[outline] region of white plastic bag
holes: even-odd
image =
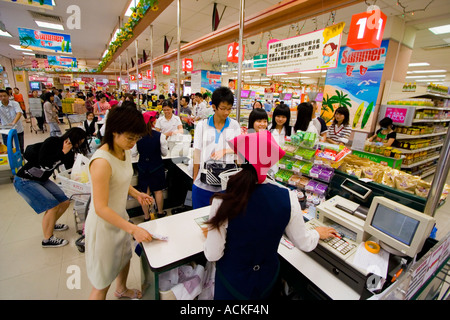
[[[85,183],[89,182],[88,169],[88,165],[90,160],[88,158],[81,154],[77,154],[76,157],[73,167],[72,167],[70,179],[78,182]]]
[[[198,297],[198,300],[213,300],[214,298],[215,279],[216,267],[215,262],[207,261],[205,267],[205,271],[204,278],[202,286],[202,291]]]

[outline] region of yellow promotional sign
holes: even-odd
[[[328,41],[328,40],[342,33],[343,30],[345,26],[345,22],[341,22],[339,23],[328,27],[323,30],[323,35],[324,39],[323,43],[329,42]]]

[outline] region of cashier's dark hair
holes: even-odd
[[[123,107],[117,107],[119,108],[114,108],[109,111],[106,122],[105,134],[102,141],[102,145],[107,144],[110,150],[114,150],[114,133],[119,134],[128,133],[143,136],[147,133],[147,128],[142,113],[135,108]]]
[[[283,104],[279,104],[274,110],[272,117],[272,125],[270,131],[276,130],[275,129],[277,124],[275,118],[277,116],[284,116],[286,117],[286,121],[284,125],[285,131],[285,136],[290,136],[292,130],[290,124],[290,120],[291,114],[290,109],[287,105]]]
[[[241,167],[241,171],[231,176],[227,183],[227,187],[224,193],[217,193],[212,196],[211,201],[216,198],[223,200],[215,216],[208,221],[208,223],[212,229],[219,228],[222,223],[226,221],[234,218],[246,211],[248,202],[251,196],[258,184],[258,177],[255,169],[250,163],[244,163]]]

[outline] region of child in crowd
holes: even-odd
[[[166,156],[168,152],[168,145],[165,136],[155,129],[156,117],[156,111],[148,111],[143,114],[147,127],[147,134],[143,136],[143,138],[137,142],[137,149],[139,153],[139,160],[137,164],[138,170],[138,184],[137,189],[150,195],[150,192],[153,192],[155,197],[157,208],[157,217],[164,217],[167,213],[163,209],[164,203],[163,190],[166,186],[164,163],[163,164],[162,156]],[[142,209],[144,213],[144,220],[146,221],[150,220],[149,207],[147,204],[143,204]]]
[[[266,130],[268,126],[268,117],[267,113],[264,109],[260,108],[257,108],[253,109],[249,116],[248,124],[248,128],[249,132],[258,132],[261,130]]]
[[[286,104],[279,104],[275,109],[273,113],[272,119],[272,123],[269,129],[273,136],[275,140],[282,148],[285,143],[285,137],[290,137],[292,129],[290,125],[290,116],[291,118],[290,109]]]

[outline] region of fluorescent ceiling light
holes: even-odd
[[[17,45],[10,44],[11,47],[17,50],[22,51],[30,51],[30,52],[33,50],[24,48],[20,47],[22,46]]]
[[[25,52],[21,52],[25,55],[35,56],[35,54],[33,53]]]
[[[425,78],[427,78],[427,76],[407,76],[404,78],[410,79]]]
[[[444,78],[447,76],[445,75],[430,75],[426,77],[430,78]]]
[[[424,66],[429,66],[430,64],[425,62],[422,62],[418,63],[411,63],[408,65],[409,67]]]
[[[420,79],[415,82],[434,82],[432,83],[440,82],[444,82],[444,80],[436,79],[428,79],[430,80],[424,79]]]
[[[133,7],[135,7],[135,0],[131,0],[130,3],[130,4],[125,14],[126,17],[130,17],[132,15],[133,11],[130,9]]]
[[[40,27],[45,28],[59,30],[64,30],[64,26],[61,24],[50,23],[48,22],[43,21],[35,20],[36,24]]]
[[[450,23],[449,25],[445,25],[431,28],[429,28],[430,31],[435,34],[439,34],[450,33]]]
[[[11,34],[10,34],[6,31],[4,31],[0,30],[0,36],[8,37],[12,37]]]
[[[414,70],[416,71],[411,71],[411,73],[445,73],[448,71],[446,70]]]

